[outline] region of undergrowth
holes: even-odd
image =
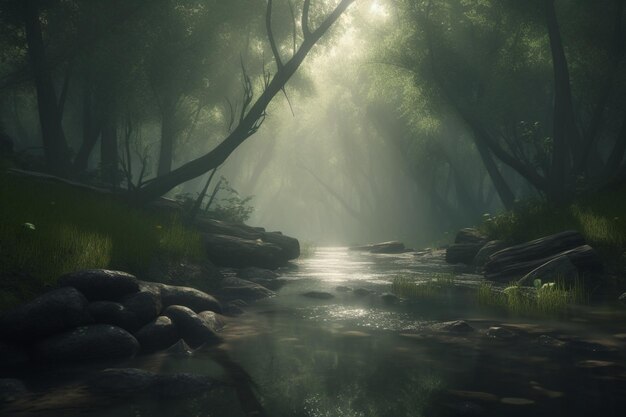
[[[417,282],[409,276],[398,276],[393,279],[391,291],[395,294],[401,297],[413,299],[434,299],[448,296],[454,288],[454,276],[451,274],[435,274],[432,280],[424,282]]]
[[[179,219],[170,215],[152,213],[130,206],[113,196],[76,188],[63,184],[9,176],[0,172],[0,309],[32,296],[55,284],[56,280],[61,274],[85,268],[110,268],[135,272],[144,270],[155,256],[177,259],[199,259],[202,255],[199,233],[186,228]]]

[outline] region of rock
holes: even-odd
[[[87,310],[87,300],[81,293],[74,288],[67,287],[51,291],[40,296],[30,302],[21,305],[3,315],[0,319],[0,338],[11,343],[29,343],[46,337],[67,329],[89,323],[93,321]]]
[[[251,279],[250,281],[262,286],[273,291],[276,291],[283,287],[287,282],[287,280],[281,279],[274,279],[270,280],[257,278],[258,279]]]
[[[140,327],[140,323],[136,315],[132,312],[127,310],[125,306],[119,303],[110,301],[97,301],[89,304],[88,309],[89,313],[94,319],[96,323],[103,324],[108,324],[116,326],[132,332],[136,330]]]
[[[466,322],[462,320],[458,320],[456,321],[444,322],[436,324],[432,326],[434,330],[443,331],[457,333],[466,333],[473,332],[475,329]]]
[[[481,232],[474,228],[466,228],[459,230],[455,238],[455,242],[453,243],[460,244],[479,244],[484,245],[487,241],[487,237],[481,233]]]
[[[347,286],[340,285],[340,286],[335,287],[335,290],[339,292],[348,292],[352,291],[352,288]]]
[[[23,382],[17,379],[9,378],[0,378],[0,403],[6,402],[10,402],[15,400],[22,396],[26,395],[29,392]]]
[[[210,292],[218,286],[223,277],[219,269],[211,262],[207,260],[190,262],[184,260],[175,262],[171,260],[155,257],[150,263],[150,265],[144,275],[150,281],[171,285],[196,288],[202,291]]]
[[[540,335],[537,341],[542,347],[553,348],[559,348],[559,349],[567,346],[567,343],[558,339],[555,338],[548,335]]]
[[[225,314],[232,317],[238,316],[244,314],[245,312],[241,307],[236,304],[234,304],[231,302],[232,303],[228,303],[224,311],[224,315]]]
[[[242,299],[245,301],[253,301],[264,298],[270,297],[275,295],[274,292],[258,284],[248,281],[233,277],[229,277],[224,279],[222,283],[223,287],[220,289],[219,293],[222,298],[229,300],[238,299]]]
[[[281,262],[285,263],[289,260],[298,258],[300,254],[300,248],[298,240],[292,237],[286,236],[279,232],[267,232],[262,228],[252,227],[242,224],[236,224],[210,219],[199,219],[196,223],[197,228],[210,235],[221,235],[234,237],[244,240],[265,242],[279,248]],[[252,263],[249,265],[238,266],[234,265],[223,265],[227,266],[243,267],[247,266],[257,266],[263,268],[275,269],[271,266],[265,266],[261,264]]]
[[[185,341],[181,339],[177,342],[164,351],[169,355],[181,357],[188,357],[193,355],[193,349],[190,348]]]
[[[394,241],[380,243],[353,247],[349,248],[350,250],[355,251],[361,251],[373,253],[387,254],[391,254],[402,253],[406,251],[405,245],[402,242]]]
[[[4,370],[21,368],[27,364],[29,360],[28,356],[22,348],[1,342],[0,343],[0,369]]]
[[[237,277],[243,279],[252,281],[256,279],[273,280],[279,277],[279,274],[273,271],[267,269],[252,267],[241,269],[237,271]]]
[[[112,325],[97,324],[88,326],[82,326],[66,332],[55,335],[38,343],[35,350],[38,358],[52,363],[57,362],[86,362],[104,360],[129,358],[135,355],[139,349],[139,344],[133,336],[123,329]]]
[[[160,313],[162,309],[162,305],[161,296],[159,291],[143,290],[127,296],[122,299],[122,304],[127,311],[134,313],[140,326],[149,322],[156,318]]]
[[[194,396],[205,392],[219,384],[211,377],[183,373],[169,374],[158,374],[143,370],[131,368],[104,369],[88,381],[88,386],[92,391],[105,396],[126,397],[131,397],[150,394],[151,396],[175,398]]]
[[[495,256],[501,262],[500,255],[503,251],[498,252],[491,257],[489,262],[485,266],[485,275],[487,279],[498,281],[510,281],[511,278],[523,276],[537,268],[559,257],[567,257],[572,264],[577,268],[580,273],[601,271],[603,267],[594,249],[587,245],[583,245],[563,252],[540,259],[536,259],[522,262],[516,262],[514,258],[509,258],[510,264],[490,265]]]
[[[209,310],[220,313],[222,310],[220,303],[212,296],[208,294],[190,287],[185,287],[165,285],[161,285],[160,288],[161,299],[163,307],[167,307],[173,305],[180,305],[185,306],[197,312]]]
[[[192,347],[195,348],[205,344],[216,344],[220,342],[219,338],[214,332],[209,324],[190,309],[186,307],[173,305],[166,308],[163,314],[171,319],[179,331],[180,336]]]
[[[491,338],[498,339],[510,339],[515,337],[517,335],[512,331],[504,327],[496,326],[491,326],[487,331],[487,336]]]
[[[525,271],[522,275],[530,271],[556,255],[569,250],[585,245],[584,237],[578,231],[567,231],[503,249],[491,255],[485,265],[485,272],[488,274],[494,274],[504,270],[511,265],[523,263],[534,262],[535,266]],[[537,264],[536,261],[545,259],[545,261]]]
[[[559,256],[541,265],[530,272],[518,281],[518,285],[534,287],[535,280],[539,279],[542,283],[555,282],[559,281],[567,285],[573,285],[579,277],[578,269],[570,260],[567,256]]]
[[[221,266],[241,268],[245,267],[256,266],[270,269],[274,269],[287,263],[288,259],[284,255],[282,249],[276,245],[264,242],[261,239],[253,240],[242,239],[238,237],[222,235],[212,235],[204,234],[203,238],[207,255],[215,264]]]
[[[112,300],[116,300],[126,295],[139,291],[139,282],[136,277],[125,272],[100,269],[94,269],[90,270],[85,270],[67,274],[59,278],[58,282],[59,286],[63,287],[67,286],[77,288],[89,301]]]
[[[198,316],[212,329],[212,331],[216,333],[223,329],[225,325],[225,318],[219,314],[212,311],[204,311],[199,313],[198,312]]]
[[[395,294],[389,293],[385,293],[380,296],[380,297],[382,301],[386,304],[393,304],[397,303],[400,299]]]
[[[363,297],[373,294],[372,293],[370,290],[363,288],[358,288],[353,291],[354,296]]]
[[[310,298],[319,299],[330,299],[334,298],[334,295],[330,293],[321,291],[308,291],[310,292],[303,293],[302,296]]]
[[[445,260],[449,263],[454,264],[472,264],[476,256],[479,252],[483,245],[482,241],[481,243],[460,243],[451,245],[447,248]]]
[[[159,316],[151,322],[142,327],[135,335],[143,351],[148,352],[153,352],[166,349],[176,343],[180,338],[178,330],[170,318],[165,316]]]
[[[490,256],[499,251],[506,248],[507,244],[503,241],[499,240],[494,240],[488,242],[484,244],[475,256],[473,261],[473,265],[480,267],[484,266]]]

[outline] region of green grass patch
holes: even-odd
[[[178,217],[164,214],[158,214],[127,205],[117,197],[77,188],[62,184],[0,174],[0,303],[2,308],[32,296],[55,284],[56,280],[61,274],[85,268],[107,268],[124,270],[135,273],[145,270],[155,256],[177,259],[200,259],[202,255],[200,235],[184,226]]]
[[[512,284],[504,289],[495,288],[492,283],[484,282],[477,288],[477,301],[479,306],[492,308],[519,316],[535,316],[546,317],[567,315],[570,307],[589,303],[589,296],[581,280],[576,280],[573,285],[567,286],[561,282],[554,283],[538,284],[536,288],[524,287]]]
[[[415,299],[439,299],[449,297],[455,286],[453,274],[435,274],[431,280],[424,282],[416,282],[414,278],[410,276],[398,276],[393,279],[391,289],[392,293],[404,298]]]

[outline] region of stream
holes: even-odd
[[[345,248],[318,248],[310,258],[299,260],[280,273],[287,282],[274,296],[245,307],[246,313],[230,320],[223,332],[224,343],[220,348],[250,375],[253,389],[267,416],[277,417],[540,416],[621,416],[626,404],[626,320],[622,311],[609,308],[582,309],[569,318],[560,320],[508,317],[480,308],[471,294],[482,278],[444,264],[442,253],[437,251],[388,255],[353,252]],[[77,392],[57,391],[57,397],[48,394],[44,406],[13,411],[13,415],[85,415],[106,417],[121,416],[209,416],[220,417],[256,415],[242,411],[237,391],[228,385],[190,399],[172,400],[155,396],[134,401],[86,400]],[[189,358],[161,354],[141,357],[118,366],[131,366],[162,373],[191,372],[227,379],[231,377],[215,362],[210,351],[200,350]],[[394,277],[404,276],[416,281],[430,281],[436,273],[454,276],[454,291],[442,299],[405,302],[385,302],[381,295],[389,292]],[[301,295],[309,291],[328,292],[334,297],[326,299],[307,298]],[[503,325],[509,330],[502,335],[487,333],[490,327]],[[46,388],[46,376],[37,376],[37,384]],[[440,323],[462,320],[467,324],[448,325]],[[50,409],[63,410],[60,414],[46,414]]]

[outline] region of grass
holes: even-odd
[[[529,201],[518,205],[515,209],[496,216],[487,216],[481,228],[490,238],[516,243],[524,242],[566,230],[578,230],[586,239],[588,243],[596,249],[605,262],[610,267],[622,272],[626,266],[626,185],[622,185],[618,189],[598,192],[592,195],[579,197],[575,202],[567,205],[557,206],[541,201]]]
[[[153,213],[129,206],[115,197],[64,185],[25,178],[17,178],[0,172],[0,310],[32,296],[55,284],[57,278],[64,273],[87,268],[103,268],[120,269],[135,273],[144,270],[155,256],[177,259],[199,259],[202,255],[200,236],[197,232],[187,229],[178,218],[168,215]]]
[[[568,286],[558,279],[556,283],[539,284],[538,288],[521,287],[516,284],[512,284],[503,290],[495,288],[492,283],[485,282],[480,285],[477,291],[478,306],[494,308],[514,315],[527,316],[562,316],[567,314],[570,308],[575,305],[588,304],[589,297],[582,281],[576,280],[572,285]]]
[[[432,280],[425,282],[415,282],[414,278],[407,276],[398,276],[393,279],[392,284],[391,291],[395,294],[401,297],[413,299],[433,299],[442,298],[448,296],[454,287],[454,276],[451,274],[435,274]]]

